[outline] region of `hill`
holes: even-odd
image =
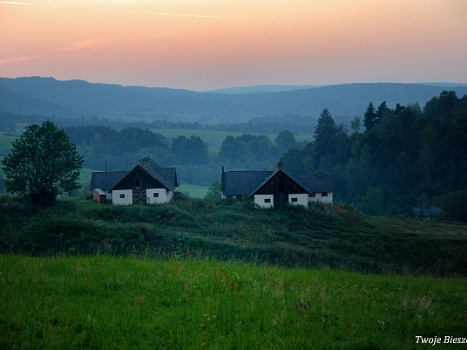
[[[24,252],[37,255],[76,254],[93,254],[99,252],[122,255],[146,253],[150,256],[196,256],[200,258],[214,258],[222,261],[233,260],[251,263],[263,263],[291,267],[320,267],[327,266],[365,272],[425,273],[442,276],[449,275],[466,276],[465,254],[467,246],[467,226],[419,221],[412,219],[367,217],[343,203],[332,206],[312,206],[308,210],[298,207],[282,211],[266,210],[255,208],[251,200],[234,201],[189,199],[178,194],[172,204],[161,206],[143,206],[117,207],[109,204],[99,205],[91,201],[77,200],[58,203],[57,207],[38,211],[24,206],[14,206],[8,196],[2,201],[10,204],[0,206],[0,213],[3,224],[0,230],[0,252]]]
[[[385,100],[392,109],[396,103],[405,104],[417,102],[421,105],[444,90],[451,90],[462,96],[467,93],[467,87],[460,85],[450,87],[446,86],[434,86],[422,84],[401,84],[389,83],[367,84],[352,84],[325,86],[289,91],[233,94],[219,93],[203,93],[177,89],[140,87],[103,84],[93,84],[80,80],[60,81],[50,78],[30,77],[16,79],[0,78],[0,101],[10,101],[1,108],[16,113],[37,113],[54,114],[58,117],[83,117],[90,118],[96,116],[114,119],[141,120],[161,119],[208,123],[231,122],[243,122],[252,118],[273,115],[282,116],[288,114],[293,119],[293,114],[318,116],[323,108],[328,108],[336,116],[346,116],[361,115],[370,101],[377,104]]]

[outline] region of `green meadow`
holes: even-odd
[[[272,349],[427,349],[431,344],[417,343],[416,336],[428,337],[467,337],[467,280],[459,278],[435,278],[427,276],[357,274],[353,272],[327,269],[289,269],[272,266],[253,266],[232,262],[219,262],[214,260],[180,259],[174,256],[157,259],[142,256],[125,258],[106,256],[44,258],[9,255],[0,255],[0,294],[2,301],[0,317],[0,343],[3,349]],[[460,349],[465,347],[458,344],[439,344],[436,348]]]
[[[207,187],[189,184],[182,183],[177,189],[177,191],[181,192],[190,197],[191,198],[203,198],[206,196],[208,189]]]
[[[0,133],[0,156],[6,156],[11,149],[11,143],[18,137],[14,136],[6,135],[4,133]]]

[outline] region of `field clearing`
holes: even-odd
[[[86,185],[90,185],[92,174],[93,172],[97,172],[97,170],[86,168],[82,168],[80,173],[80,177],[78,181],[81,186]]]
[[[225,138],[229,135],[236,137],[245,134],[244,132],[234,132],[214,131],[198,130],[176,129],[153,129],[152,132],[160,134],[168,138],[175,138],[179,136],[184,136],[188,138],[192,135],[199,137],[207,144],[208,148],[216,149],[220,149],[221,145]],[[313,142],[313,137],[309,135],[296,135],[295,138],[298,143],[303,141],[308,142]],[[278,135],[272,134],[265,134],[270,138],[272,143]],[[252,133],[258,135],[260,134]]]
[[[191,198],[203,198],[205,197],[207,193],[208,187],[201,186],[183,183],[177,188],[177,191],[182,192],[186,194]]]
[[[288,269],[271,266],[250,266],[238,263],[222,263],[212,260],[180,259],[170,255],[163,259],[150,259],[143,256],[125,258],[105,256],[42,258],[8,255],[0,255],[0,295],[3,301],[0,314],[0,342],[3,348],[92,349],[122,348],[187,349],[213,348],[220,349],[310,349],[408,349],[431,348],[431,344],[417,344],[417,335],[426,338],[437,336],[465,337],[467,310],[467,280],[456,278],[434,278],[426,276],[374,275],[327,269]],[[459,344],[439,344],[436,348],[460,349]]]
[[[0,155],[6,156],[11,149],[11,144],[14,140],[18,138],[19,137],[7,135],[3,134],[5,133],[0,133]]]

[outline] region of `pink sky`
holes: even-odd
[[[357,82],[430,82],[437,81],[467,83],[467,1],[461,0],[187,0],[67,0],[27,0],[23,1],[0,1],[0,77],[38,76],[53,77],[60,80],[79,79],[95,82],[178,88],[200,91],[224,87],[267,84],[308,85],[324,85]]]

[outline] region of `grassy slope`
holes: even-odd
[[[417,344],[416,336],[430,337],[451,335],[455,337],[465,337],[465,324],[467,305],[467,281],[463,279],[447,279],[390,275],[363,275],[345,271],[292,269],[263,266],[254,267],[236,263],[222,263],[211,260],[173,259],[158,260],[101,256],[85,257],[63,257],[50,259],[0,255],[0,296],[3,302],[0,307],[0,343],[3,348],[94,349],[203,349],[411,349],[428,348],[429,344]],[[461,349],[455,344],[439,344],[436,348]]]
[[[422,222],[410,220],[365,217],[347,206],[338,204],[331,207],[314,206],[307,210],[296,208],[281,212],[254,208],[251,201],[232,202],[219,200],[209,201],[176,198],[172,204],[160,206],[146,206],[116,207],[109,204],[100,205],[84,200],[66,201],[55,208],[36,213],[5,208],[0,210],[4,224],[0,229],[0,249],[31,252],[38,254],[91,254],[100,251],[119,254],[131,254],[144,251],[155,256],[170,254],[180,256],[214,257],[220,260],[234,260],[292,266],[313,267],[328,266],[370,272],[397,272],[428,273],[440,275],[467,274],[467,226],[441,224],[437,222]]]

